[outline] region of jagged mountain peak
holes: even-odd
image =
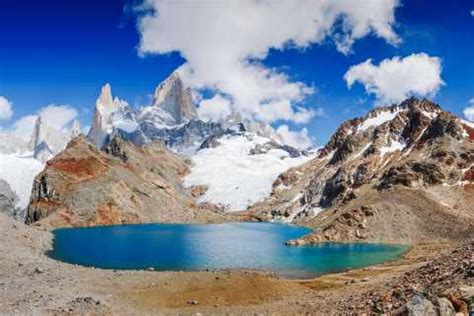
[[[76,119],[74,119],[72,123],[70,132],[71,138],[73,138],[79,136],[81,133],[81,127],[80,122]]]
[[[69,130],[64,130],[60,131],[48,124],[40,114],[36,119],[34,128],[29,143],[29,150],[33,152],[33,156],[38,160],[44,162],[52,157],[61,150],[64,149],[67,143],[72,137],[77,136],[80,132],[80,126],[78,121],[74,120]]]
[[[117,128],[121,129],[128,132],[131,132],[137,128],[138,124],[135,119],[135,114],[129,106],[127,102],[119,99],[118,97],[113,98],[110,84],[106,83],[101,89],[101,91],[96,103],[94,111],[93,122],[88,134],[88,138],[100,149],[105,143],[109,135]]]
[[[152,106],[160,108],[170,114],[173,119],[175,124],[181,124],[193,119],[197,119],[198,115],[193,101],[191,91],[189,88],[185,87],[180,77],[179,73],[176,70],[155,89]]]
[[[101,91],[99,97],[97,101],[98,104],[101,104],[105,106],[114,104],[113,103],[113,100],[111,86],[109,83],[107,83],[102,86]]]
[[[385,150],[393,151],[397,149],[409,149],[414,144],[420,141],[422,137],[427,131],[432,122],[436,121],[438,117],[449,117],[453,120],[458,120],[456,117],[442,110],[440,106],[427,99],[418,99],[413,97],[400,103],[389,106],[375,108],[362,117],[348,120],[341,124],[321,152],[321,156],[333,155],[331,160],[333,163],[343,161],[350,153],[355,151],[363,146],[367,146],[365,153],[378,153],[377,147],[387,146],[388,148],[382,148],[382,153]]]

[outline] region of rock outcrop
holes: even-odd
[[[45,169],[35,179],[27,212],[26,223],[49,226],[87,226],[132,223],[155,222],[189,222],[214,220],[220,215],[195,205],[191,196],[181,185],[181,178],[189,171],[186,163],[179,157],[171,152],[160,142],[155,142],[139,147],[116,136],[100,151],[82,135],[73,139],[68,145],[66,149],[47,162]]]
[[[351,315],[378,315],[382,314],[391,315],[471,315],[474,311],[474,240],[467,240],[456,245],[455,249],[443,255],[438,258],[400,276],[395,277],[390,281],[369,292],[365,291],[354,293],[340,301],[337,305],[338,311]]]
[[[23,213],[21,211],[17,206],[19,199],[17,195],[11,188],[9,184],[5,180],[0,179],[0,212],[4,213],[11,217],[21,221]]]
[[[455,238],[472,231],[474,222],[474,186],[472,172],[474,165],[474,149],[473,124],[462,120],[451,114],[442,110],[438,105],[426,100],[411,98],[398,105],[376,108],[364,117],[350,120],[342,124],[316,158],[302,166],[291,169],[283,174],[274,182],[272,196],[253,207],[252,212],[263,219],[279,219],[314,226],[315,233],[294,243],[347,240],[361,240],[403,242],[410,242],[428,237],[433,238]],[[367,214],[366,209],[374,210]],[[452,226],[458,227],[454,232]]]

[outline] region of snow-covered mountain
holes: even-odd
[[[110,85],[104,86],[96,103],[93,122],[88,138],[100,149],[116,136],[140,146],[160,139],[171,149],[180,154],[189,155],[193,163],[190,174],[185,181],[187,187],[198,186],[207,188],[198,201],[217,204],[230,211],[246,209],[249,205],[267,196],[271,191],[271,184],[280,173],[309,159],[309,155],[283,143],[281,138],[269,124],[255,120],[243,119],[239,113],[233,113],[219,122],[205,121],[199,118],[190,90],[183,85],[178,73],[174,72],[156,88],[151,105],[142,107],[134,111],[123,101],[112,97]]]
[[[33,152],[33,157],[38,160],[44,163],[60,151],[64,149],[68,142],[73,138],[79,135],[82,130],[78,121],[74,120],[70,129],[64,131],[60,131],[48,125],[40,114],[37,119],[35,125],[29,144],[29,150]]]
[[[193,101],[190,89],[185,87],[177,72],[174,72],[156,88],[151,105],[134,110],[124,101],[117,98],[113,98],[110,85],[106,84],[102,89],[95,106],[93,123],[87,137],[99,148],[103,147],[113,136],[117,135],[138,145],[142,145],[158,139],[163,141],[166,145],[176,152],[189,155],[195,154],[207,139],[213,137],[233,134],[237,132],[246,132],[267,138],[271,141],[282,144],[282,139],[271,126],[265,123],[253,120],[245,120],[237,113],[233,113],[227,118],[219,122],[205,121],[200,119]]]
[[[112,96],[111,86],[107,84],[102,87],[100,95],[96,102],[93,119],[93,122],[89,131],[88,136],[89,140],[99,148],[100,148],[106,143],[109,136],[117,129],[130,133],[136,130],[138,125],[136,121],[134,112],[130,108],[126,102],[117,98],[113,99]]]
[[[280,173],[309,159],[309,154],[284,144],[281,138],[269,124],[255,120],[245,119],[238,113],[233,113],[218,122],[206,121],[200,119],[189,88],[185,87],[178,73],[174,72],[155,89],[152,104],[134,109],[125,101],[113,96],[111,87],[108,83],[102,87],[94,108],[93,121],[87,136],[88,140],[98,148],[103,150],[116,136],[140,146],[159,140],[176,153],[189,156],[192,162],[191,172],[186,180],[186,185],[206,187],[207,191],[202,193],[200,201],[221,205],[226,210],[241,210],[271,193],[271,184]],[[45,162],[64,149],[69,141],[81,133],[79,121],[73,121],[68,129],[59,131],[51,126],[39,114],[29,143],[5,134],[0,134],[0,150],[2,157],[1,176],[19,196],[21,208],[27,205],[34,176],[43,168]],[[15,166],[22,166],[20,170],[16,170]]]

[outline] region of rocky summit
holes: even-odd
[[[473,232],[474,214],[472,207],[474,203],[474,125],[446,112],[438,105],[424,99],[411,98],[397,105],[376,108],[365,116],[344,122],[321,150],[315,159],[285,172],[274,182],[271,196],[264,201],[256,204],[250,213],[263,220],[277,219],[309,225],[315,228],[315,232],[307,237],[291,242],[297,244],[330,241],[367,240],[405,243],[427,238],[455,238]]]
[[[171,152],[160,142],[155,142],[139,147],[116,136],[100,151],[83,136],[73,138],[65,150],[47,162],[45,169],[35,178],[30,201],[27,211],[26,223],[47,226],[86,226],[151,222],[186,222],[216,220],[219,215],[206,209],[197,207],[187,190],[182,187],[180,179],[189,171],[185,162],[175,154]]]

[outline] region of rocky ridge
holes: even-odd
[[[374,109],[364,117],[347,121],[342,124],[316,158],[301,166],[288,170],[275,181],[272,195],[264,201],[255,205],[250,213],[263,220],[277,219],[310,225],[315,228],[315,233],[293,243],[302,243],[332,240],[363,240],[401,242],[412,242],[419,239],[443,237],[447,238],[469,233],[474,217],[473,171],[474,167],[474,126],[441,109],[438,105],[424,99],[411,98],[398,105]],[[456,232],[450,230],[453,225],[458,225]]]
[[[463,315],[469,315],[474,312],[474,240],[469,240],[458,244],[454,250],[450,251],[434,261],[429,262],[418,268],[407,272],[375,290],[351,295],[337,304],[339,311],[349,315],[374,314],[405,315],[457,315],[456,313]]]
[[[100,151],[82,135],[73,139],[68,145],[66,149],[47,162],[45,169],[35,179],[26,218],[26,223],[47,226],[84,226],[152,222],[190,222],[219,220],[220,214],[196,205],[187,190],[182,187],[180,179],[188,172],[188,167],[182,159],[168,150],[162,142],[155,142],[139,147],[118,137],[114,138]]]
[[[18,197],[7,182],[1,179],[0,180],[0,212],[6,213],[8,216],[21,221],[24,220],[23,215],[21,211],[17,206],[18,201]]]

